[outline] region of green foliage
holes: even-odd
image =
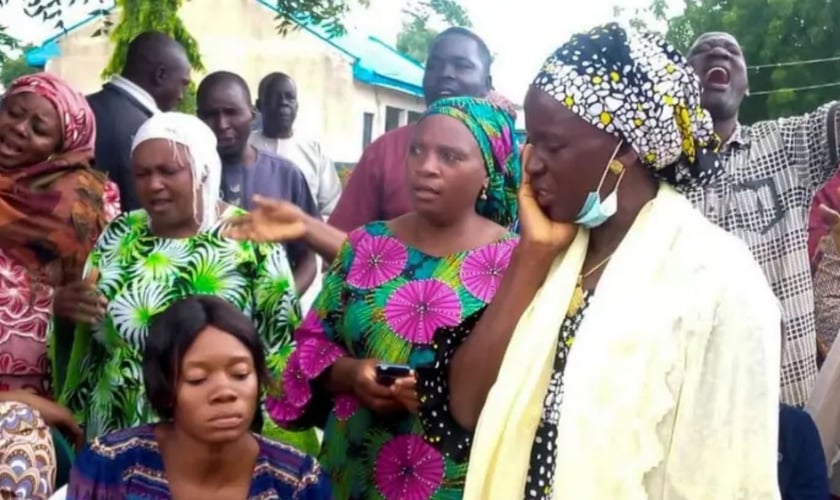
[[[456,0],[420,0],[402,11],[409,17],[403,22],[402,29],[397,38],[396,49],[418,61],[423,62],[427,59],[429,45],[438,32],[429,25],[435,22],[450,26],[472,27],[472,23],[466,10]]]
[[[740,119],[745,123],[808,112],[840,95],[840,26],[837,22],[840,17],[840,2],[821,0],[685,0],[682,14],[668,18],[665,14],[664,0],[656,0],[643,14],[667,22],[667,39],[681,50],[687,51],[698,35],[711,31],[723,31],[733,34],[740,42],[748,64],[751,93],[742,106]],[[834,59],[810,64],[800,64],[804,61]],[[641,17],[637,11],[636,21]]]
[[[119,19],[116,23],[111,19],[110,11],[101,8],[93,11],[91,15],[101,15],[101,26],[95,31],[94,36],[108,36],[114,47],[111,58],[101,75],[104,79],[121,72],[125,63],[128,46],[132,39],[144,31],[155,30],[169,34],[183,46],[193,69],[199,71],[204,70],[197,43],[178,16],[178,11],[184,0],[116,0],[114,6],[118,8]],[[46,21],[56,20],[55,29],[66,29],[62,19],[63,7],[70,6],[77,0],[27,0],[26,14],[32,17],[39,17]],[[195,108],[195,87],[192,83],[188,88],[186,96],[179,109],[185,112],[193,112]],[[0,0],[0,7],[9,4],[11,0]],[[84,4],[93,3],[88,0],[84,0]]]
[[[103,78],[118,74],[124,66],[129,43],[138,35],[146,31],[154,30],[169,34],[184,47],[193,69],[200,71],[204,69],[196,40],[192,37],[179,17],[178,12],[183,0],[116,0],[116,5],[120,10],[120,20],[109,34],[110,39],[115,45],[114,52],[108,65],[103,71]]]
[[[345,29],[342,21],[353,5],[369,6],[369,0],[277,0],[276,5],[277,15],[275,19],[278,23],[277,29],[281,35],[299,27],[301,23],[307,23],[316,24],[324,28],[330,35],[340,35],[344,33]],[[62,30],[66,29],[63,19],[64,8],[79,4],[96,4],[100,7],[90,14],[94,15],[106,13],[104,0],[19,0],[24,6],[24,12],[31,17],[39,17],[45,22],[53,22],[56,29]],[[174,0],[147,1],[115,0],[116,5],[136,3],[140,4],[159,5],[163,11],[169,11],[169,6]],[[13,0],[0,0],[0,7],[11,4]]]
[[[425,62],[428,54],[427,50],[430,43],[437,34],[435,30],[428,28],[427,24],[428,20],[421,17],[412,16],[410,20],[404,21],[402,29],[397,38],[396,45],[397,50],[419,62]]]
[[[16,57],[7,57],[0,61],[0,84],[7,88],[13,81],[22,76],[34,73],[41,71],[37,68],[33,68],[28,65],[24,56],[27,51],[33,49],[33,46],[28,45],[26,46],[16,46],[21,53]]]
[[[310,24],[317,25],[323,28],[332,36],[338,36],[345,33],[345,28],[342,21],[345,15],[349,13],[352,5],[369,6],[369,0],[277,0],[276,7],[277,15],[274,20],[278,22],[277,31],[283,36],[290,31],[299,28],[301,24]]]
[[[197,87],[194,81],[190,81],[186,89],[184,97],[178,107],[178,111],[189,114],[196,114],[197,108]]]
[[[101,74],[104,79],[123,71],[128,45],[133,38],[144,31],[153,30],[167,33],[184,46],[193,70],[204,71],[197,41],[192,37],[177,14],[184,0],[115,0],[115,5],[119,10],[119,19],[115,24],[108,10],[101,8],[104,0],[26,0],[25,13],[32,17],[39,17],[46,22],[55,21],[55,29],[66,30],[63,20],[63,8],[78,2],[85,4],[99,4],[100,8],[90,13],[101,17],[102,26],[95,32],[94,36],[108,35],[114,46],[114,51],[108,64]],[[344,34],[343,18],[354,4],[368,6],[370,0],[277,0],[276,9],[277,30],[281,35],[299,27],[301,23],[321,25],[331,35]],[[186,112],[195,112],[195,85],[191,83],[179,110]],[[0,29],[0,63],[3,56],[3,31]],[[0,0],[0,7],[9,4],[12,0]],[[450,0],[432,0],[436,2]]]
[[[0,67],[4,66],[8,61],[14,59],[11,55],[11,52],[19,48],[19,41],[14,37],[8,34],[6,26],[0,25]]]
[[[102,72],[103,79],[120,73],[124,67],[129,43],[138,35],[146,31],[154,30],[169,34],[184,47],[192,68],[197,71],[204,70],[197,42],[188,31],[177,14],[184,0],[116,0],[115,5],[119,8],[120,18],[115,27],[107,13],[103,18],[103,25],[93,36],[98,36],[107,34],[114,45],[114,50],[108,64]],[[184,112],[195,112],[195,88],[191,81],[186,95],[178,109]]]

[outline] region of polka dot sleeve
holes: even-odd
[[[469,456],[472,439],[472,433],[459,425],[451,415],[449,405],[450,398],[448,380],[449,365],[456,351],[474,328],[484,311],[485,307],[467,317],[458,326],[437,329],[433,340],[434,362],[416,368],[418,397],[420,401],[419,418],[423,427],[425,440],[433,445],[455,462],[466,462]]]

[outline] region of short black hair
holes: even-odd
[[[207,75],[201,82],[197,90],[197,100],[200,100],[203,94],[220,85],[231,84],[240,87],[244,95],[247,104],[250,105],[251,101],[251,95],[249,87],[246,81],[239,75],[235,73],[227,71],[217,71]]]
[[[743,56],[743,49],[735,36],[728,32],[722,31],[709,31],[701,34],[696,38],[687,51],[686,56],[689,58],[693,56],[698,46],[703,42],[710,38],[729,38],[731,42],[734,42],[741,50]]]
[[[206,295],[196,295],[183,298],[173,303],[164,311],[153,318],[147,338],[143,359],[143,373],[146,396],[152,408],[162,420],[174,419],[177,381],[183,358],[202,331],[211,326],[230,334],[245,346],[252,356],[258,380],[260,391],[269,384],[270,378],[263,346],[251,319],[233,305],[218,297]],[[262,403],[258,400],[256,415],[251,429],[258,432],[262,426],[261,411]]]
[[[272,72],[265,76],[260,82],[258,88],[258,99],[262,99],[264,95],[268,88],[276,82],[282,81],[286,81],[295,82],[288,74],[281,72]]]
[[[491,72],[491,67],[493,60],[493,58],[488,46],[481,37],[472,31],[466,28],[457,26],[453,26],[446,29],[438,34],[430,43],[428,53],[433,52],[435,46],[440,39],[448,35],[467,37],[475,41],[479,49],[479,56],[488,74]]]
[[[139,78],[145,77],[148,72],[156,70],[160,66],[169,66],[172,60],[172,56],[176,54],[181,55],[186,54],[183,46],[167,34],[159,31],[146,31],[136,36],[128,45],[125,62],[123,69],[123,76]]]

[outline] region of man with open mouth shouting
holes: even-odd
[[[813,288],[807,248],[807,216],[815,191],[836,173],[838,161],[838,102],[829,103],[810,113],[801,116],[772,119],[747,126],[738,123],[738,109],[749,90],[745,59],[740,45],[732,35],[725,33],[706,33],[697,38],[687,57],[700,78],[703,89],[702,104],[712,115],[716,132],[722,140],[720,159],[724,166],[718,180],[710,186],[685,193],[690,200],[712,221],[745,240],[764,271],[783,307],[785,321],[788,326],[781,381],[782,398],[785,403],[801,406],[805,403],[813,386],[817,371]]]

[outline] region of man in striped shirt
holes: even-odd
[[[738,111],[743,98],[749,93],[745,59],[738,41],[728,33],[707,33],[700,36],[689,51],[689,61],[699,76],[703,87],[703,106],[709,110],[722,141],[721,158],[725,168],[718,182],[707,188],[686,193],[692,203],[712,221],[740,237],[748,244],[783,306],[787,332],[786,348],[783,357],[781,388],[783,403],[802,406],[809,396],[817,372],[813,288],[807,247],[809,210],[815,191],[834,175],[838,162],[838,126],[840,119],[836,100],[806,115],[769,120],[746,126],[738,123]]]

